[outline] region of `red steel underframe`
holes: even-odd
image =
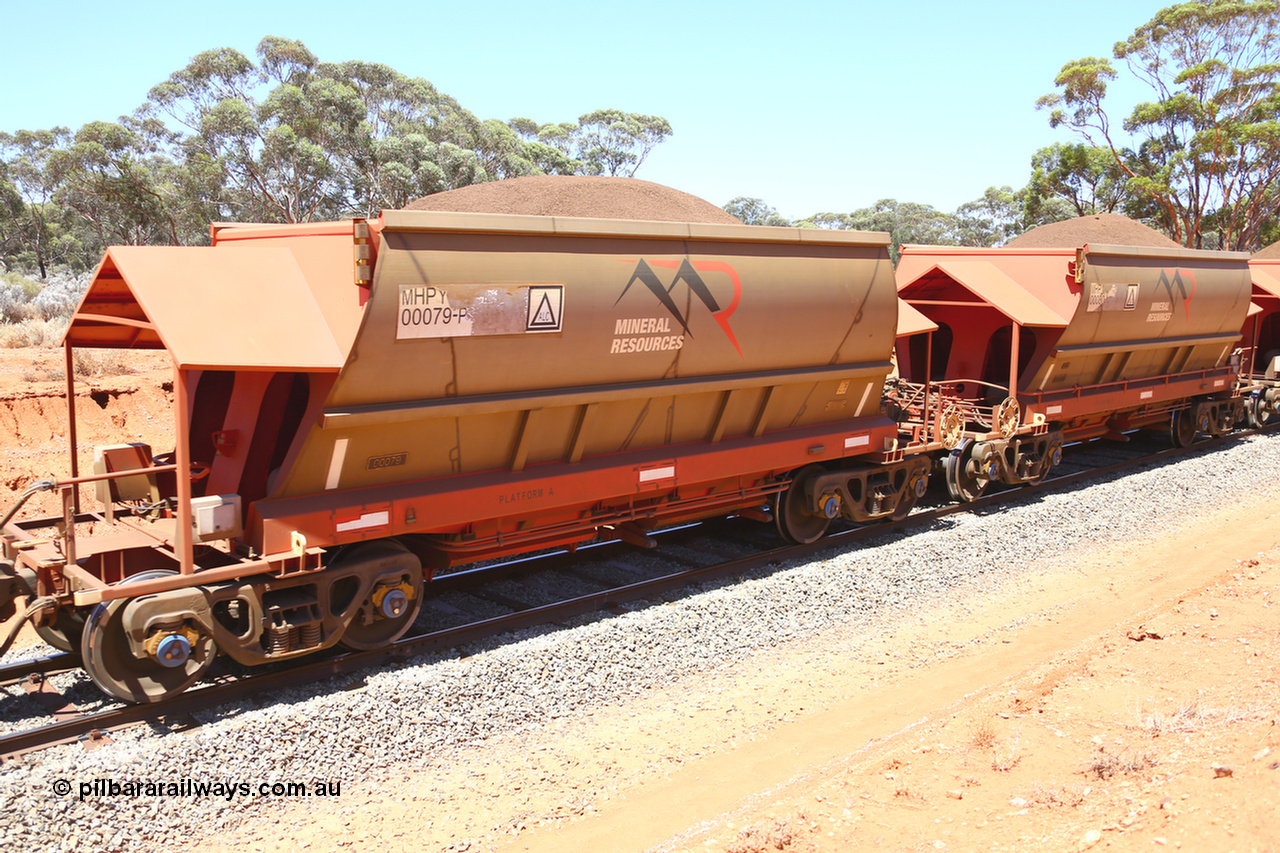
[[[1160,407],[1154,417],[1166,415],[1170,404],[1176,404],[1194,397],[1218,395],[1235,391],[1236,373],[1228,366],[1159,377],[1124,381],[1045,392],[1024,392],[1018,395],[1025,408],[1024,421],[1031,421],[1037,413],[1049,422],[1065,422],[1094,415],[1131,412],[1136,426],[1142,417],[1138,409]]]
[[[489,537],[473,546],[461,544],[454,550],[475,560],[590,539],[600,527],[640,520],[674,520],[751,506],[786,485],[780,477],[808,463],[857,458],[873,463],[889,459],[886,449],[898,435],[897,425],[883,417],[776,432],[762,438],[731,438],[714,445],[699,444],[609,455],[574,464],[550,463],[516,473],[502,470],[258,502],[252,510],[266,557],[116,589],[89,582],[79,567],[67,567],[66,574],[81,581],[76,603],[89,603],[270,572],[289,575],[319,569],[318,549],[372,539],[413,534],[474,533]],[[1028,419],[1036,413],[1058,421],[1179,402],[1190,397],[1232,391],[1235,378],[1229,367],[1165,377],[1021,395]],[[302,550],[295,550],[294,531],[306,538]],[[475,519],[489,520],[477,532]],[[922,452],[927,447],[910,447],[908,453]],[[1034,427],[1024,423],[1021,433]]]
[[[288,549],[294,530],[306,537],[307,544],[333,545],[404,534],[443,533],[490,535],[501,553],[516,553],[523,548],[504,549],[501,542],[523,538],[510,532],[513,524],[527,521],[531,540],[542,531],[580,540],[602,525],[649,518],[668,518],[702,506],[746,506],[786,484],[763,485],[762,480],[779,477],[808,463],[863,457],[875,463],[897,436],[897,426],[887,418],[879,417],[776,432],[761,438],[729,438],[718,443],[671,446],[598,457],[574,464],[554,463],[532,466],[518,473],[503,470],[260,502],[255,505],[251,529],[261,524],[263,550],[268,554]],[[668,510],[654,504],[654,498],[666,499]],[[478,519],[489,520],[490,524],[472,524]],[[498,536],[499,523],[508,531]]]
[[[81,605],[268,573],[287,576],[319,570],[321,549],[370,539],[417,534],[468,533],[476,519],[487,519],[485,558],[592,539],[598,528],[634,520],[673,521],[758,506],[771,494],[787,486],[786,474],[809,463],[857,459],[874,464],[902,456],[885,451],[899,435],[897,425],[886,417],[877,417],[774,432],[760,438],[727,438],[718,443],[671,446],[586,459],[576,464],[554,463],[532,466],[518,473],[502,470],[345,490],[296,498],[258,501],[251,510],[250,539],[260,529],[263,557],[121,587],[107,585],[77,565],[61,569],[77,588],[73,599]],[[467,559],[479,559],[478,553],[466,553]]]

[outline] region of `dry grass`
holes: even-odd
[[[797,832],[788,818],[780,818],[760,822],[747,827],[740,832],[737,840],[727,848],[727,853],[763,853],[774,850],[785,850],[796,840]],[[804,820],[802,815],[799,820]]]
[[[0,347],[13,349],[27,347],[50,349],[61,347],[61,339],[67,325],[65,317],[51,320],[35,319],[26,319],[16,323],[0,325]]]
[[[984,750],[993,748],[997,741],[995,726],[990,718],[984,718],[979,721],[970,723],[970,744],[973,749]]]
[[[1037,784],[1033,788],[1027,799],[1031,804],[1041,807],[1052,808],[1073,808],[1078,807],[1086,801],[1083,792],[1060,785],[1049,787]]]
[[[992,770],[999,772],[1009,772],[1019,764],[1023,757],[1018,752],[1022,732],[1018,731],[1014,735],[1013,739],[1006,750],[996,750],[991,763]]]
[[[118,350],[93,350],[75,349],[73,353],[73,362],[75,375],[83,377],[131,375],[134,371],[125,358],[126,351]]]
[[[1101,748],[1090,760],[1081,772],[1095,777],[1101,781],[1117,776],[1136,774],[1155,766],[1158,762],[1154,755],[1148,752],[1137,752],[1126,749],[1116,753],[1109,753]]]
[[[29,382],[56,381],[61,381],[65,379],[65,371],[59,368],[33,366],[22,371],[21,376],[24,381]]]
[[[923,803],[927,800],[923,794],[904,785],[896,787],[894,794],[895,799],[918,803]]]
[[[1215,726],[1221,726],[1260,719],[1266,716],[1268,709],[1261,707],[1243,707],[1211,708],[1203,706],[1197,697],[1184,702],[1168,713],[1156,710],[1136,713],[1138,728],[1157,736],[1161,734],[1199,732]]]

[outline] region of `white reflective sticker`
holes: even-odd
[[[675,474],[675,466],[664,466],[666,467],[646,469],[639,472],[639,482],[644,483],[658,480],[674,478]]]
[[[1056,364],[1051,364],[1040,384],[1038,388],[1042,390],[1049,379],[1051,377],[1056,366]]]
[[[1140,399],[1146,400],[1152,398],[1154,394],[1154,391],[1149,390],[1140,393]]]
[[[854,416],[860,415],[868,400],[873,383],[869,383],[863,393],[857,407],[854,412]]]
[[[868,446],[870,443],[870,434],[864,434],[855,436],[847,437],[844,442],[845,449],[850,449],[863,446]]]
[[[348,438],[342,438],[335,441],[327,476],[325,490],[337,489],[348,443]]]
[[[1215,387],[1222,387],[1226,384],[1224,379],[1220,379],[1215,381]]]
[[[1052,415],[1061,413],[1063,407],[1060,405],[1056,405],[1047,407],[1046,414]]]
[[[336,532],[343,532],[381,526],[389,524],[389,510],[370,513],[365,513],[358,518],[350,521],[339,523],[335,526]]]

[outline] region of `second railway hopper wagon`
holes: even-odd
[[[1168,424],[1174,443],[1186,447],[1198,432],[1219,434],[1230,430],[1245,413],[1245,399],[1238,391],[1241,331],[1250,308],[1251,280],[1247,254],[1086,244],[1079,249],[970,249],[904,246],[897,272],[900,297],[937,324],[937,331],[904,338],[898,353],[904,379],[899,391],[907,422],[933,423],[946,452],[940,457],[950,493],[960,501],[975,498],[992,482],[1017,483],[1037,481],[1060,459],[1063,441],[1120,436],[1124,430]]]
[[[376,219],[294,226],[214,226],[211,248],[114,247],[107,252],[65,335],[68,361],[73,347],[162,348],[173,357],[176,441],[172,450],[124,442],[94,449],[92,472],[80,472],[71,406],[70,476],[35,487],[61,490],[65,512],[59,519],[23,519],[16,508],[3,519],[5,562],[0,564],[0,616],[22,605],[47,640],[82,653],[87,674],[107,693],[134,702],[158,701],[196,682],[219,651],[246,665],[292,658],[340,643],[360,650],[393,642],[413,624],[431,573],[448,565],[607,538],[652,545],[647,531],[661,524],[734,513],[770,520],[792,541],[816,540],[835,516],[858,521],[905,514],[926,486],[929,460],[902,454],[897,423],[882,413],[882,394],[894,344],[898,302],[886,235],[724,225],[389,211]],[[98,500],[81,504],[80,485],[92,484]],[[920,330],[933,326],[908,309]]]
[[[1242,369],[1248,385],[1244,390],[1249,421],[1255,428],[1280,420],[1280,260],[1266,260],[1254,258],[1249,261],[1252,280],[1252,306],[1244,328]]]

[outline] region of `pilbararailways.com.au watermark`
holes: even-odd
[[[90,798],[194,798],[217,797],[230,802],[236,798],[265,797],[341,797],[341,782],[336,780],[303,782],[286,781],[252,783],[232,780],[218,780],[214,781],[185,778],[174,781],[139,779],[118,780],[99,778],[89,781],[73,782],[60,778],[52,784],[53,792],[60,797],[75,793],[81,801]]]

